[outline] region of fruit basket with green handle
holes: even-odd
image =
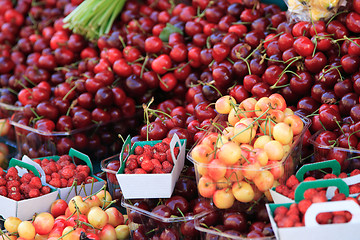
[[[125,199],[152,198],[169,198],[173,191],[176,182],[184,165],[186,141],[185,139],[181,139],[175,134],[171,140],[170,145],[170,149],[174,165],[171,173],[159,174],[124,174],[125,165],[128,158],[128,155],[125,159],[124,156],[126,149],[130,149],[129,155],[134,153],[134,149],[138,146],[148,145],[153,146],[162,141],[147,141],[137,142],[130,148],[131,142],[129,136],[125,141],[120,157],[121,162],[119,171],[116,175],[118,181],[122,192]],[[176,159],[173,150],[177,145],[179,148],[179,153]]]
[[[278,207],[282,206],[289,208],[292,203],[276,204],[267,204],[266,206],[275,235],[277,239],[290,239],[294,240],[307,239],[357,239],[360,233],[360,206],[352,200],[343,200],[341,201],[333,201],[317,203],[313,203],[307,210],[304,216],[305,226],[295,227],[279,228],[274,219],[274,212]],[[347,197],[349,191],[348,186],[340,179],[329,179],[327,180],[320,180],[312,182],[306,182],[302,183],[304,187],[296,190],[295,195],[296,204],[304,198],[304,192],[308,189],[328,186],[337,184],[340,191],[344,193]],[[337,212],[339,211],[348,211],[352,216],[351,220],[347,223],[327,224],[319,224],[316,219],[316,217],[319,213],[330,212]]]
[[[51,187],[51,192],[47,194],[38,197],[26,199],[18,201],[8,198],[4,196],[0,196],[0,214],[3,218],[7,218],[13,216],[20,218],[22,220],[27,220],[31,219],[34,214],[42,212],[50,211],[51,204],[57,199],[58,193],[56,189]],[[30,170],[37,176],[40,177],[40,173],[38,171],[35,167],[31,165],[16,159],[11,159],[9,163],[9,167],[18,167],[22,170],[26,172]],[[42,186],[46,185],[44,179],[42,179]]]
[[[94,178],[94,182],[84,184],[83,186],[79,185],[75,185],[70,187],[58,188],[60,198],[65,200],[66,199],[70,199],[76,195],[80,195],[80,196],[84,197],[99,190],[104,186],[105,182],[100,178],[94,175],[92,162],[88,156],[72,148],[71,147],[68,154],[72,159],[74,163],[81,163],[85,164],[90,168],[90,172],[89,176]],[[60,156],[56,155],[52,156],[45,157],[39,158],[36,159],[44,160],[42,159],[54,160],[55,162],[59,160]],[[40,167],[41,166],[28,158],[23,157],[23,161],[25,160],[29,164],[31,164],[35,166]]]

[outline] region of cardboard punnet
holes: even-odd
[[[51,204],[57,199],[58,193],[56,189],[52,188],[52,191],[48,194],[43,195],[38,197],[17,201],[0,195],[0,214],[3,218],[7,218],[12,216],[17,217],[24,221],[24,220],[28,220],[32,218],[35,213],[47,212],[50,211]],[[17,167],[15,168],[20,169],[19,176],[30,170],[37,176],[40,177],[40,173],[38,171],[35,167],[31,165],[15,159],[11,159],[9,163],[9,167]],[[41,178],[42,184],[47,185],[43,178]],[[27,169],[26,171],[22,171],[23,169]]]
[[[78,158],[89,166],[90,170],[90,176],[94,177],[98,181],[93,183],[88,183],[84,185],[85,191],[79,186],[70,187],[62,188],[57,188],[60,198],[65,200],[66,199],[70,199],[76,195],[79,195],[83,197],[92,193],[94,193],[98,191],[104,186],[105,182],[101,179],[93,175],[93,167],[90,159],[87,155],[80,152],[72,148],[70,148],[68,155],[72,157],[74,160],[74,157]],[[23,157],[22,161],[24,161],[28,163],[33,165],[42,170],[40,165],[39,165],[28,157]],[[54,155],[56,156],[51,156],[39,158],[36,159],[52,159],[55,161],[59,160],[60,156]]]
[[[343,201],[334,201],[312,204],[305,213],[305,227],[278,228],[274,218],[274,212],[277,207],[284,206],[289,208],[292,203],[276,204],[266,204],[266,208],[268,212],[271,224],[276,237],[276,239],[284,240],[289,239],[293,240],[314,239],[323,239],[332,240],[345,239],[349,240],[354,239],[359,239],[360,233],[360,206],[351,200],[347,200]],[[352,218],[348,223],[338,224],[328,224],[322,225],[316,222],[316,217],[319,213],[326,212],[333,212],[336,211],[348,211],[352,214]],[[307,187],[306,187],[294,194],[297,203],[304,198],[303,194]],[[347,185],[343,182],[339,188],[342,191],[348,193],[349,190]],[[341,179],[329,179],[327,180],[318,180],[325,182],[329,180],[332,180],[341,182]],[[312,183],[311,181],[306,183]]]
[[[126,148],[130,148],[131,143],[129,135],[124,144],[120,156],[120,168],[116,176],[125,199],[152,198],[167,198],[171,197],[174,187],[184,165],[186,140],[181,138],[181,141],[175,133],[170,142],[170,149],[174,165],[172,172],[167,174],[124,174],[125,165],[127,158],[123,158]],[[149,141],[137,142],[132,146],[128,155],[133,153],[136,146],[141,146],[148,145],[153,146],[157,143],[162,142],[161,141]],[[179,148],[179,153],[176,159],[174,153],[174,149],[177,145]]]
[[[301,183],[304,179],[304,176],[306,172],[315,170],[326,169],[331,169],[333,174],[337,176],[339,175],[341,171],[341,167],[339,163],[335,160],[328,160],[330,161],[326,161],[303,165],[297,172],[295,176]],[[275,187],[269,190],[273,199],[274,203],[291,203],[295,202],[294,200],[283,195],[275,191]],[[341,179],[349,186],[360,182],[360,174],[358,175],[357,175]],[[334,196],[336,188],[335,186],[331,186],[327,189],[327,193],[326,195],[328,199],[330,199]],[[357,197],[360,193],[356,193],[358,194],[353,194],[349,195],[352,197]]]

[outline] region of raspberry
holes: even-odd
[[[89,176],[89,173],[85,171],[78,171],[78,174],[82,175],[84,179]]]
[[[147,173],[144,169],[140,168],[136,168],[134,171],[135,174],[147,174]]]
[[[20,191],[25,194],[28,194],[31,189],[28,183],[22,183],[20,186]]]
[[[19,187],[21,183],[18,181],[13,180],[11,181],[6,182],[6,186],[8,189],[12,187]]]
[[[48,186],[43,186],[40,190],[41,193],[43,194],[47,194],[51,192],[51,188]]]
[[[20,201],[21,199],[21,194],[18,192],[9,192],[7,197],[12,199],[16,201]]]
[[[5,176],[6,173],[3,168],[0,167],[0,176]]]
[[[160,168],[153,168],[155,169],[151,172],[154,174],[163,174],[166,172],[162,172],[164,171]]]
[[[338,193],[336,194],[332,197],[331,201],[341,201],[346,199],[346,198],[345,194],[341,193]],[[350,187],[351,189],[351,186]]]
[[[74,178],[77,179],[77,182],[82,183],[83,183],[83,182],[85,179],[86,178],[84,174],[80,173],[75,173]]]
[[[154,153],[153,158],[157,159],[161,162],[167,161],[166,160],[166,154],[164,153],[160,153],[156,152],[158,153]]]
[[[292,191],[288,194],[288,198],[292,199],[293,201],[295,197],[295,192],[293,191]]]
[[[40,192],[39,189],[31,189],[29,193],[29,198],[33,198],[38,197],[40,196]]]
[[[27,173],[23,174],[23,175],[20,180],[21,183],[29,183],[32,177],[34,177],[34,174],[32,173]]]
[[[76,169],[76,165],[72,163],[70,163],[70,164],[64,167],[65,168],[69,168],[75,170]]]
[[[171,139],[172,138],[165,138],[161,141],[164,143],[168,145],[170,145]]]
[[[98,180],[96,178],[89,176],[85,179],[85,181],[83,182],[88,183],[97,182]]]
[[[69,168],[65,168],[61,170],[60,173],[61,176],[66,179],[69,179],[73,177],[75,172],[73,169]]]
[[[346,173],[343,172],[339,174],[341,175],[337,176],[340,178],[347,178],[348,177]]]
[[[73,185],[74,181],[76,181],[76,185],[80,185],[80,183],[74,178],[70,178],[68,181],[68,187],[71,187]]]
[[[315,194],[314,194],[311,200],[313,203],[326,202],[327,202],[326,193],[327,192],[322,193],[324,192],[319,192]]]
[[[46,183],[49,183],[51,180],[52,179],[50,175],[46,175]]]
[[[298,204],[294,203],[290,205],[289,210],[286,214],[287,215],[299,215],[299,213]]]
[[[42,185],[41,181],[39,177],[33,177],[30,182],[29,184],[31,188],[34,188],[39,189],[43,186]]]
[[[154,166],[154,168],[158,168],[161,169],[162,167],[162,166],[159,160],[153,158],[152,160],[151,158],[151,161]]]
[[[286,215],[286,214],[288,210],[289,209],[283,206],[279,206],[281,207],[277,207],[274,212],[274,215]]]
[[[171,173],[172,169],[173,169],[173,165],[169,162],[168,161],[164,161],[163,163],[162,161],[162,165],[163,169],[162,169],[164,173]]]
[[[143,155],[139,155],[137,158],[137,162],[139,166],[140,166],[143,161],[146,160],[151,160],[151,157],[149,155],[141,154]]]
[[[50,161],[49,164],[46,166],[49,167],[52,172],[57,172],[57,169],[56,164],[52,159],[51,163]]]
[[[315,194],[317,193],[316,189],[309,189],[305,190],[304,194],[304,198],[307,199],[311,200],[314,195]]]
[[[296,179],[295,175],[291,175],[286,182],[286,186],[291,189],[294,187],[292,186],[299,184],[299,182],[297,178]]]
[[[56,178],[55,179],[51,179],[51,181],[49,183],[50,185],[56,188],[60,188],[61,187],[61,183],[60,179]]]
[[[0,186],[5,186],[7,182],[6,183],[6,179],[2,176],[0,178]]]
[[[354,176],[360,174],[360,169],[354,169],[350,174],[350,176]]]
[[[334,174],[327,174],[322,178],[325,179],[334,179],[338,177]]]
[[[143,148],[143,154],[147,155],[151,157],[153,154],[152,147],[149,145],[144,145]]]
[[[60,156],[59,160],[57,162],[61,163],[62,162],[72,162],[72,160],[71,156],[65,154],[65,155]]]
[[[167,149],[168,150],[169,149],[169,145],[166,144],[162,142],[155,144],[153,148],[157,151],[155,152],[160,152],[165,153]]]
[[[131,171],[137,168],[138,167],[138,163],[137,163],[136,159],[128,159],[126,162],[126,168],[127,168]]]
[[[42,158],[41,165],[41,166],[45,166],[50,162],[49,159],[45,158],[43,160]]]
[[[87,174],[86,177],[89,175],[90,175],[90,170],[89,166],[85,165],[80,165],[76,166],[76,171],[81,172],[85,172]]]
[[[303,180],[306,181],[314,181],[317,179],[313,177],[307,177]]]
[[[68,180],[64,178],[61,178],[60,180],[61,184],[61,188],[63,188],[67,187],[68,183]]]
[[[174,164],[173,159],[171,154],[171,150],[169,148],[166,152],[166,160],[172,164]]]
[[[0,195],[5,196],[6,198],[7,194],[7,190],[5,186],[0,186]]]
[[[39,159],[34,159],[33,161],[38,164],[41,165],[41,160]]]
[[[124,169],[124,174],[133,174],[133,171],[127,168]]]
[[[137,146],[134,151],[134,152],[136,155],[140,155],[143,154],[144,150],[141,146]]]
[[[17,175],[17,171],[14,167],[15,171],[10,171],[11,167],[6,174],[5,177],[7,181],[15,180],[19,180],[21,178]]]
[[[46,175],[51,175],[53,172],[50,167],[46,165],[47,166],[44,166],[42,167]]]
[[[61,178],[60,174],[56,172],[54,172],[51,174],[51,178]]]
[[[276,185],[275,191],[279,193],[284,195],[285,189],[287,190],[287,187],[284,185],[278,185],[277,187]]]
[[[144,160],[143,161],[141,164],[141,168],[145,170],[145,171],[149,173],[150,172],[154,169],[154,166],[151,160],[146,160],[148,159]]]

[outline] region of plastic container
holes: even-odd
[[[9,123],[15,127],[16,140],[19,152],[23,155],[27,155],[31,158],[44,157],[54,155],[62,155],[68,153],[70,146],[88,155],[92,161],[100,160],[113,155],[121,151],[121,141],[119,141],[118,134],[125,134],[127,135],[130,130],[123,122],[111,122],[104,124],[94,124],[86,127],[65,132],[61,132],[57,131],[49,132],[42,131],[26,125],[17,122],[25,117],[22,113],[15,113]],[[94,164],[95,172],[100,171],[99,166],[101,164]],[[84,139],[86,140],[76,141],[80,139]]]
[[[249,169],[242,165],[234,166],[228,166],[224,165],[219,167],[219,165],[213,166],[213,167],[209,164],[200,163],[194,160],[191,155],[193,150],[196,145],[191,149],[187,156],[190,161],[194,163],[197,183],[199,187],[200,179],[204,176],[206,176],[204,182],[200,183],[209,186],[209,184],[216,184],[216,189],[218,190],[228,188],[232,186],[236,182],[243,182],[245,186],[247,184],[254,185],[250,178],[242,180],[244,175],[244,170],[251,174],[256,175],[260,174],[261,171],[270,171],[273,175],[275,180],[282,184],[289,178],[291,174],[295,173],[295,171],[300,162],[301,156],[302,145],[303,137],[306,131],[310,125],[310,120],[307,118],[301,117],[304,124],[303,131],[294,137],[293,142],[289,150],[287,155],[285,155],[281,161],[277,161],[272,164],[264,166],[259,166],[256,168]],[[208,170],[216,168],[222,169],[220,171],[230,172],[230,175],[225,175],[226,178],[222,178],[216,181],[206,175]],[[199,144],[210,134],[214,132],[220,132],[215,128],[211,128],[208,132],[197,144]],[[266,195],[269,200],[271,200],[270,194]],[[201,192],[199,188],[200,196],[207,197],[205,194],[201,196]],[[259,190],[254,190],[256,195]],[[213,198],[212,194],[209,198]],[[247,203],[247,200],[242,201]]]
[[[5,144],[8,150],[8,153],[3,160],[0,156],[0,167],[4,168],[2,169],[6,169],[8,168],[8,164],[11,158],[17,158],[19,157],[17,149],[17,146],[15,142],[9,140],[8,138],[4,137],[0,137],[0,145]],[[5,147],[4,145],[3,147]]]
[[[198,236],[191,238],[185,238],[181,231],[181,225],[188,221],[194,221],[196,217],[202,217],[209,212],[200,213],[194,216],[174,217],[166,218],[155,214],[149,211],[144,210],[135,206],[131,202],[136,200],[126,200],[122,197],[121,205],[126,208],[129,224],[128,222],[131,234],[133,240],[135,236],[139,230],[149,234],[146,235],[147,239],[152,239],[152,237],[156,235],[160,236],[162,232],[170,230],[176,232],[179,238],[170,238],[174,240],[179,239],[198,239]],[[161,201],[165,202],[166,198]],[[157,200],[161,199],[154,199]],[[151,199],[153,201],[155,200]]]
[[[316,142],[316,138],[323,132],[326,130],[320,130],[311,136],[308,141],[310,144],[314,146],[314,155],[313,157],[315,162],[319,162],[333,159],[335,155],[339,156],[339,159],[334,159],[339,161],[341,166],[341,171],[348,173],[349,173],[355,169],[360,169],[360,151],[352,149],[322,145]]]
[[[215,227],[219,225],[213,226],[216,224],[213,224],[209,226],[202,224],[201,225],[201,221],[202,217],[206,217],[206,216],[214,213],[215,212],[212,212],[208,213],[203,216],[197,216],[194,221],[195,227],[200,233],[201,239],[204,240],[213,239],[217,239],[238,240],[249,240],[251,239],[256,240],[254,239],[261,240],[271,240],[275,239],[275,238],[274,234],[270,233],[269,232],[269,236],[260,237],[252,238],[247,238],[245,234],[242,236],[237,236],[231,235],[222,231],[219,231],[221,230]],[[224,212],[222,210],[219,210],[215,211],[219,216],[222,216]]]
[[[101,170],[106,173],[107,184],[108,190],[111,195],[113,200],[117,199],[116,205],[119,207],[121,206],[121,202],[122,194],[119,183],[118,182],[116,177],[117,171],[112,169],[108,168],[109,164],[119,167],[120,165],[120,154],[118,154],[111,157],[105,159],[101,161]]]
[[[23,107],[21,106],[17,106],[14,104],[17,99],[17,96],[13,95],[7,88],[0,88],[0,119],[3,118],[9,118],[11,117],[13,113],[23,111]],[[5,97],[7,96],[13,96],[11,97]],[[14,103],[9,103],[9,102],[13,102]]]

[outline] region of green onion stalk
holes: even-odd
[[[74,32],[83,36],[90,40],[96,40],[101,36],[110,32],[112,26],[114,21],[123,8],[127,0],[85,0],[76,8],[63,20],[65,24],[64,27],[68,28]]]

